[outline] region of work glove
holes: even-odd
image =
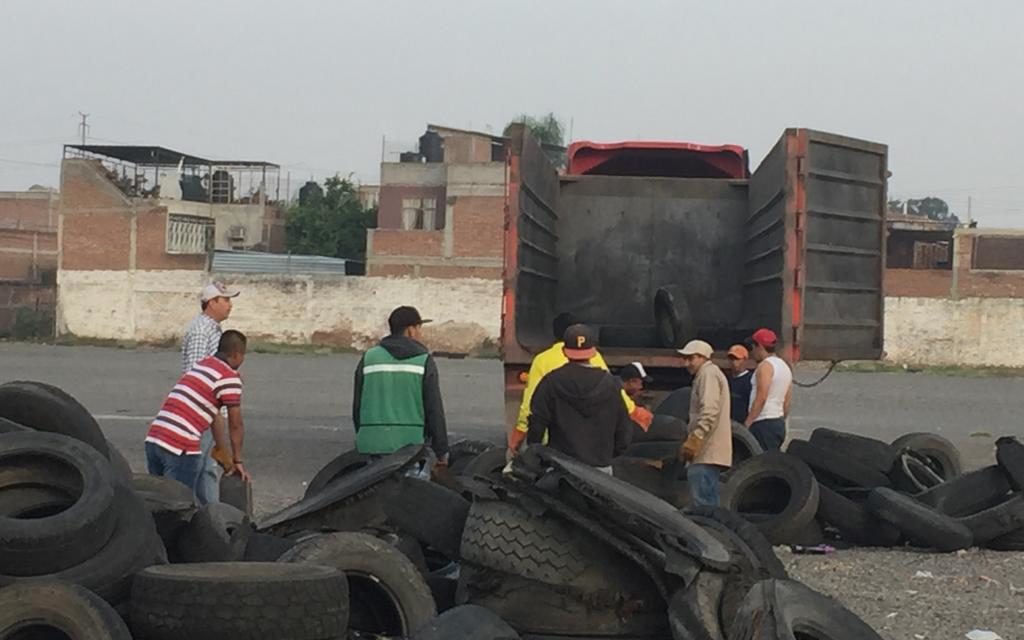
[[[637,405],[630,414],[631,420],[637,424],[646,433],[649,429],[653,420],[653,414],[647,409],[641,406]]]
[[[694,433],[689,435],[687,439],[683,443],[680,448],[680,456],[685,462],[690,462],[698,456],[704,445],[704,439]]]
[[[210,454],[213,459],[223,468],[226,473],[231,474],[235,466],[233,460],[232,455],[225,451],[219,448],[215,445],[211,450]]]

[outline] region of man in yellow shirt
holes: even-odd
[[[527,436],[531,401],[536,387],[547,374],[567,364],[568,360],[563,351],[564,344],[563,337],[567,329],[572,326],[583,322],[571,313],[561,313],[554,319],[552,327],[556,341],[551,347],[535,356],[531,364],[516,425],[508,437],[508,449],[506,457],[511,460]],[[646,431],[650,426],[653,415],[646,409],[639,406],[623,391],[622,397],[630,418]],[[598,351],[589,361],[588,365],[608,371],[608,366]]]

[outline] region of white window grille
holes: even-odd
[[[179,214],[168,214],[166,242],[166,253],[171,254],[186,254],[190,255],[205,254],[212,250],[214,235],[214,222],[212,218]]]

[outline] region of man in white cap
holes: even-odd
[[[680,457],[687,462],[687,478],[694,505],[719,506],[719,479],[721,472],[731,466],[732,456],[732,436],[730,416],[730,398],[728,382],[722,371],[711,360],[713,349],[708,343],[700,340],[692,340],[678,351],[684,359],[687,370],[693,375],[693,380],[689,411],[688,436],[680,448]]]
[[[228,318],[232,310],[232,300],[239,295],[240,291],[228,289],[222,282],[214,282],[205,286],[200,294],[201,313],[194,318],[188,326],[182,341],[182,355],[183,373],[190,371],[199,361],[216,354],[223,331],[221,323]],[[224,464],[230,465],[230,455],[226,457],[225,463],[219,463],[210,455],[214,445],[211,430],[207,430],[202,437],[202,462],[195,489],[195,493],[200,504],[219,501],[219,483],[224,471]],[[214,416],[215,428],[223,429],[223,416],[219,412]]]

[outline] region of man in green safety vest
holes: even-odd
[[[447,429],[436,363],[421,341],[423,324],[428,323],[413,306],[400,306],[389,315],[390,334],[363,355],[356,370],[353,406],[353,419],[356,432],[356,448],[361,454],[384,455],[392,453],[407,445],[428,443],[437,460],[425,461],[413,474],[428,479],[434,465],[447,465],[448,453]]]

